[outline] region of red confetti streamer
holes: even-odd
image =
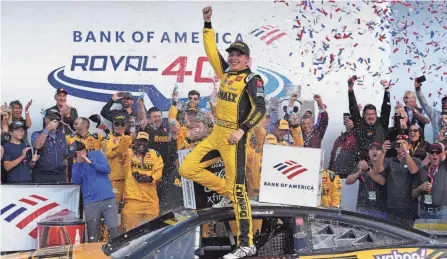
[[[358,24],[360,24],[360,18],[357,19]]]
[[[314,69],[314,75],[316,75],[316,69]]]
[[[335,11],[336,12],[338,12],[342,9],[339,8],[338,7]]]
[[[428,97],[430,98],[432,95],[432,93],[429,93]]]
[[[398,49],[399,48],[394,49],[393,53],[395,53],[399,50]]]
[[[356,47],[358,46],[358,43],[357,43],[353,46]]]
[[[286,4],[288,6],[290,5],[286,2],[284,1],[286,0],[275,0],[274,3],[278,3],[277,2]]]

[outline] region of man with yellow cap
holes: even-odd
[[[145,132],[139,132],[136,138],[134,148],[128,150],[130,162],[130,165],[126,167],[125,176],[124,201],[124,207],[122,213],[122,225],[125,230],[128,231],[136,227],[149,221],[153,218],[159,215],[159,198],[157,192],[157,188],[156,184],[161,180],[164,165],[162,157],[157,151],[148,148],[149,142],[149,135]]]

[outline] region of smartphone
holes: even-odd
[[[119,97],[123,97],[124,96],[124,92],[120,92],[116,95]]]
[[[417,78],[416,77],[416,82],[420,84],[421,83],[426,81],[425,75],[422,76]]]
[[[395,141],[394,141],[392,142],[391,143],[391,147],[392,149],[396,149],[400,148],[400,143],[399,143]]]
[[[344,118],[347,117],[349,118],[350,117],[350,113],[344,113],[343,116]]]

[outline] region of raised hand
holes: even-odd
[[[206,7],[202,9],[203,17],[203,18],[205,22],[211,22],[212,11],[212,7],[211,6],[207,6],[209,7]]]
[[[25,112],[29,112],[28,111],[32,103],[32,98],[27,104],[25,107]]]

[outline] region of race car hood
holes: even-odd
[[[70,245],[45,248],[33,251],[11,254],[7,256],[2,256],[2,259],[23,259],[46,258],[63,258],[70,259],[74,258],[79,259],[96,259],[111,258],[106,256],[102,250],[103,243],[85,243],[87,244]]]

